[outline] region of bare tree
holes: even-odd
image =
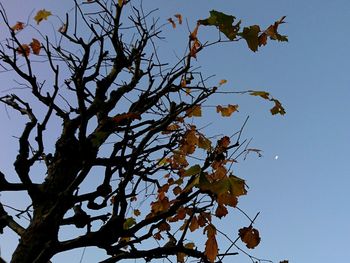
[[[213,10],[208,19],[200,20],[189,33],[184,55],[173,65],[162,60],[157,52],[157,44],[162,37],[161,30],[163,26],[177,26],[183,22],[179,13],[165,23],[156,19],[153,11],[147,12],[130,1],[95,0],[81,3],[75,1],[74,10],[67,15],[56,35],[49,37],[37,30],[38,37],[26,44],[18,37],[18,33],[35,26],[19,22],[14,25],[10,23],[3,8],[0,14],[10,33],[0,50],[1,67],[6,71],[13,71],[31,93],[29,97],[19,92],[1,97],[0,101],[28,119],[19,138],[19,152],[13,166],[20,181],[10,183],[5,172],[0,172],[0,191],[22,191],[28,194],[31,204],[19,214],[28,216],[29,224],[25,226],[16,221],[0,202],[0,230],[7,226],[19,235],[20,240],[11,262],[47,262],[57,253],[83,247],[96,247],[105,251],[109,256],[104,262],[115,262],[125,259],[143,259],[147,261],[174,256],[182,263],[188,256],[203,262],[213,262],[240,250],[236,244],[239,238],[253,249],[260,241],[258,231],[252,227],[253,219],[249,227],[242,228],[237,239],[232,240],[216,227],[214,217],[221,218],[237,205],[237,197],[246,194],[245,181],[231,174],[231,163],[243,154],[255,150],[242,147],[240,139],[244,125],[232,137],[209,138],[194,125],[193,118],[201,116],[201,105],[213,94],[218,92],[216,87],[208,86],[204,77],[192,66],[199,53],[210,46],[243,39],[254,52],[269,39],[285,41],[287,37],[277,34],[278,25],[283,23],[283,18],[263,31],[257,25],[240,29],[240,22],[234,24],[234,17]],[[197,36],[199,27],[216,26],[221,33],[216,41],[201,43]],[[62,226],[85,229],[85,233],[68,240],[58,240]],[[274,102],[273,114],[284,114],[283,106],[266,92],[246,92]],[[216,237],[219,232],[231,240],[231,246],[225,251],[219,250]],[[198,229],[204,229],[206,244],[191,242],[191,233]],[[237,110],[237,105],[221,106],[216,109],[225,117]],[[34,18],[38,24],[50,18],[51,12],[41,9]],[[60,131],[54,143],[45,138],[50,127]],[[36,167],[44,165],[46,172],[41,183],[34,175]],[[43,66],[46,74],[41,74]]]

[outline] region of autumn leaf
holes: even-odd
[[[182,15],[180,14],[175,14],[174,16],[178,19],[178,22],[181,26],[182,22]]]
[[[223,85],[227,83],[227,80],[226,79],[222,79],[221,81],[220,79],[219,86]]]
[[[29,44],[32,49],[33,53],[33,54],[38,55],[39,55],[41,48],[41,44],[37,39],[33,38],[31,43]]]
[[[129,218],[128,218],[124,221],[123,228],[124,229],[126,230],[130,228],[134,225],[136,224],[136,222],[135,218],[131,218],[133,217]]]
[[[282,260],[284,261],[280,261],[280,263],[288,263],[290,261],[286,260]]]
[[[133,211],[133,212],[135,216],[140,216],[141,214],[140,210],[136,209]]]
[[[58,29],[58,33],[59,32],[63,34],[67,32],[67,24],[62,24],[62,26]]]
[[[211,148],[211,141],[204,136],[200,134],[198,138],[198,147],[205,150],[209,151]]]
[[[11,27],[12,30],[17,31],[23,30],[25,26],[25,23],[18,21],[15,25]]]
[[[16,49],[17,53],[23,56],[24,56],[28,57],[30,53],[30,49],[29,45],[25,44],[23,44]]]
[[[240,106],[236,105],[230,105],[230,104],[226,107],[224,107],[220,105],[217,106],[216,109],[218,113],[221,112],[221,115],[224,117],[229,117],[231,116],[233,112],[238,111],[238,107]]]
[[[173,132],[178,130],[180,127],[178,124],[172,124],[168,126],[167,126],[166,130],[165,130],[160,133],[165,134],[169,134]]]
[[[261,46],[265,46],[267,43],[267,35],[266,33],[262,33],[258,38],[258,44],[259,48]]]
[[[200,173],[201,172],[201,168],[200,165],[195,165],[191,167],[185,171],[184,176],[192,176]]]
[[[255,229],[251,226],[247,227],[245,227],[240,229],[239,231],[239,235],[243,243],[244,242],[246,244],[247,248],[252,249],[256,247],[260,242],[261,238],[260,240],[259,231],[256,229]]]
[[[275,99],[271,99],[275,104],[275,105],[270,111],[272,115],[281,114],[279,115],[284,115],[286,112],[279,100]]]
[[[224,14],[224,13],[213,10],[211,12],[210,10],[210,15],[207,19],[201,20],[198,21],[199,24],[206,26],[216,26],[219,30],[221,32],[229,39],[234,40],[236,36],[239,29],[239,23],[235,25],[233,25],[233,24],[235,17],[231,15]]]
[[[190,55],[191,57],[196,58],[197,56],[198,50],[200,49],[201,45],[198,39],[196,38],[193,42],[193,43],[190,50]]]
[[[198,31],[200,25],[198,22],[195,28],[191,33],[190,36],[190,40],[194,41],[195,40],[197,39]]]
[[[196,105],[186,111],[187,116],[190,117],[201,117],[202,115],[201,107],[200,105]]]
[[[177,253],[177,262],[180,263],[184,263],[185,262],[185,258],[186,254],[184,253]]]
[[[205,251],[204,253],[207,257],[210,262],[215,262],[218,252],[218,245],[216,239],[216,229],[213,224],[208,224],[204,229],[204,233],[207,232],[207,236],[208,238],[205,244]]]
[[[168,20],[167,21],[171,24],[174,29],[176,28],[176,24],[173,20],[172,18],[168,18]]]
[[[113,121],[118,124],[125,120],[133,120],[137,119],[139,120],[141,119],[140,114],[135,113],[131,112],[128,113],[118,114],[117,115],[113,117]]]
[[[125,0],[118,0],[118,4],[120,8],[121,7],[125,4]]]
[[[249,95],[256,96],[260,96],[260,97],[265,99],[268,100],[271,98],[269,96],[271,95],[267,92],[263,91],[253,91],[249,93],[251,94]]]
[[[277,21],[272,25],[268,27],[268,29],[264,32],[268,37],[269,35],[270,39],[284,42],[289,40],[288,39],[287,36],[283,35],[281,35],[278,33],[278,29],[279,25],[285,23],[284,20],[286,17],[287,16],[283,16],[282,18]]]
[[[244,28],[242,33],[240,33],[240,37],[241,36],[245,39],[247,43],[249,48],[254,52],[256,52],[258,49],[259,43],[259,39],[258,39],[260,31],[260,27],[257,25],[252,25],[254,26],[246,27]]]
[[[37,23],[38,25],[41,21],[46,20],[47,20],[48,17],[52,15],[52,13],[51,12],[44,9],[40,10],[39,10],[35,16],[34,19]]]
[[[218,205],[218,206],[215,212],[216,217],[220,218],[220,219],[228,214],[228,212],[227,208],[223,205]]]
[[[199,226],[198,221],[196,216],[193,216],[189,225],[189,228],[191,232],[193,232],[199,228]]]

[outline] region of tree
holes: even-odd
[[[44,8],[34,15],[35,24],[21,22],[11,23],[2,7],[0,14],[9,31],[9,37],[0,49],[1,67],[7,71],[13,71],[30,91],[30,97],[20,92],[0,97],[1,102],[28,118],[18,139],[19,147],[14,166],[19,182],[9,182],[6,172],[0,172],[0,191],[22,191],[28,194],[31,204],[19,214],[28,216],[29,223],[26,227],[16,221],[4,204],[0,204],[0,230],[9,227],[20,236],[19,243],[13,255],[12,262],[48,262],[55,254],[77,248],[94,246],[107,252],[108,257],[104,262],[115,262],[125,259],[152,259],[176,256],[178,262],[184,262],[186,256],[195,258],[202,262],[214,262],[234,253],[231,249],[220,251],[216,237],[219,231],[216,222],[237,205],[238,197],[246,194],[245,181],[231,174],[231,165],[240,155],[260,150],[244,148],[240,140],[244,124],[235,135],[210,138],[195,126],[196,118],[202,115],[202,104],[214,94],[219,94],[223,79],[214,87],[206,85],[206,78],[194,70],[199,54],[211,46],[227,42],[246,41],[250,50],[255,52],[269,40],[287,41],[287,37],[279,34],[277,30],[284,20],[284,16],[265,30],[256,25],[242,28],[233,16],[212,9],[208,18],[199,20],[189,33],[185,55],[173,64],[162,61],[157,52],[157,42],[162,38],[161,29],[165,26],[176,27],[183,23],[181,14],[176,14],[164,24],[155,19],[153,11],[147,13],[136,1],[89,0],[75,3],[74,9],[58,27],[57,35],[50,37],[37,30],[37,36],[28,41],[18,37],[20,33],[49,19],[53,14]],[[238,235],[249,249],[257,246],[260,239],[258,230],[253,228],[254,218],[248,227],[241,228]],[[280,102],[265,91],[245,91],[250,94],[273,102],[272,114],[285,114]],[[67,240],[58,240],[62,225],[86,230],[83,234]],[[216,27],[220,33],[218,40],[206,41],[204,36],[199,37],[199,32],[209,26]],[[217,105],[216,110],[224,117],[228,117],[238,110],[238,105]],[[194,243],[191,234],[200,228],[205,237],[205,244]],[[54,143],[46,138],[49,129],[59,131],[58,138]],[[43,165],[45,172],[41,181],[34,174]],[[45,67],[45,74],[40,74]],[[237,240],[231,246],[236,246]]]

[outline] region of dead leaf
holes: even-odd
[[[178,14],[173,15],[178,19],[178,22],[181,26],[182,22],[182,15],[178,13]]]
[[[21,46],[16,49],[17,53],[23,56],[24,56],[28,57],[30,53],[30,49],[29,45],[25,44],[22,44]]]
[[[31,43],[29,44],[32,49],[33,53],[33,54],[38,55],[39,55],[41,48],[41,44],[37,39],[33,38]]]
[[[25,26],[25,23],[18,21],[15,25],[11,27],[12,30],[17,31],[23,30]]]
[[[176,24],[173,20],[172,18],[168,18],[167,22],[168,20],[169,24],[170,22],[172,26],[175,30],[176,27]]]
[[[256,247],[260,242],[261,238],[260,240],[259,231],[256,229],[255,229],[251,226],[247,227],[245,227],[240,229],[239,231],[239,235],[243,243],[244,242],[246,244],[247,248],[252,249]]]
[[[47,20],[48,17],[52,15],[52,13],[51,12],[44,9],[40,10],[39,10],[35,16],[34,19],[37,23],[38,24],[44,20]]]

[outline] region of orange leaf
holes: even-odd
[[[228,82],[227,81],[226,79],[221,79],[223,80],[220,80],[219,84],[220,86]]]
[[[15,25],[10,28],[15,31],[19,31],[23,29],[24,29],[25,25],[25,23],[18,21]]]
[[[180,14],[175,14],[174,16],[178,19],[178,22],[181,26],[182,22],[182,15]]]
[[[28,57],[30,53],[30,49],[29,45],[25,44],[22,45],[16,49],[17,53],[23,56],[24,56]]]
[[[172,26],[174,28],[176,28],[176,24],[173,20],[172,18],[168,18],[167,22],[168,20],[169,24],[170,22]]]
[[[240,229],[239,231],[239,235],[242,241],[246,244],[247,248],[252,249],[256,247],[260,242],[261,238],[260,240],[259,231],[256,229],[255,229],[251,226],[247,227],[245,227]]]
[[[190,40],[197,40],[197,38],[198,30],[200,25],[198,22],[195,28],[191,34],[190,35]]]
[[[33,53],[33,54],[38,55],[39,55],[41,48],[41,44],[37,39],[33,38],[32,40],[33,40],[29,45],[31,46]]]
[[[207,257],[210,262],[214,262],[217,256],[218,252],[218,245],[216,239],[216,228],[211,224],[210,224],[205,227],[204,232],[207,232],[207,236],[208,238],[205,244],[205,251],[204,253]]]
[[[34,19],[37,23],[38,25],[41,21],[46,20],[47,20],[47,18],[51,15],[53,14],[51,12],[44,9],[41,10],[39,10],[35,16]]]
[[[197,54],[198,51],[201,46],[201,45],[198,39],[196,38],[193,43],[191,47],[190,54],[191,57],[196,58]]]

